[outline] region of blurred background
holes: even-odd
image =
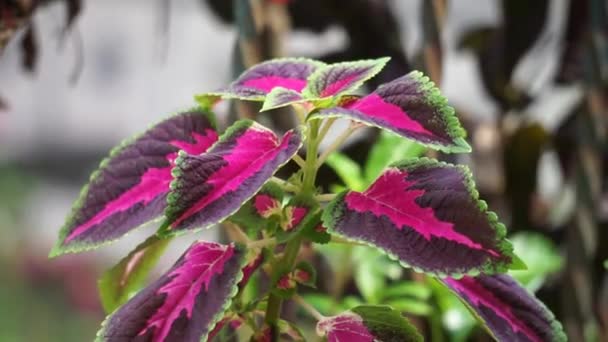
[[[378,163],[423,154],[471,166],[481,195],[509,228],[510,239],[530,269],[511,273],[557,315],[572,341],[608,341],[608,183],[605,175],[608,164],[608,1],[602,0],[199,0],[88,0],[0,0],[0,243],[0,341],[80,341],[92,339],[104,315],[95,289],[99,275],[155,230],[152,225],[97,251],[47,260],[48,253],[81,186],[113,145],[173,112],[193,106],[193,95],[223,86],[247,67],[267,59],[282,56],[304,56],[330,62],[392,56],[389,66],[369,83],[371,88],[416,69],[424,71],[443,91],[468,131],[473,154],[461,156],[437,154],[410,144],[400,145],[390,136],[368,130],[352,138],[343,152],[332,157],[318,180],[328,189],[367,184]],[[490,339],[460,303],[432,280],[401,269],[373,251],[323,247],[315,254],[321,270],[319,286],[326,294],[306,296],[325,315],[363,301],[390,304],[405,312],[431,341],[485,341]],[[217,110],[223,125],[237,118],[254,116],[257,109],[245,104],[221,104]],[[195,236],[177,238],[159,265],[159,272],[167,268]],[[274,115],[258,118],[281,131],[291,126],[291,115]],[[203,238],[218,238],[215,231],[205,231]],[[354,165],[362,172],[349,172],[344,165]]]

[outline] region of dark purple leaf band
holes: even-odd
[[[195,242],[167,273],[139,293],[105,320],[98,336],[98,340],[111,342],[118,341],[152,341],[156,342],[183,341],[197,342],[205,338],[222,317],[237,289],[237,283],[241,280],[245,251],[240,247],[207,242]]]
[[[189,153],[199,154],[207,150],[218,138],[210,113],[198,110],[193,110],[175,115],[157,124],[141,135],[125,142],[111,152],[109,157],[102,162],[99,169],[94,172],[89,183],[82,191],[78,200],[60,233],[59,241],[51,253],[51,256],[90,249],[117,239],[131,230],[162,215],[166,202],[166,196],[169,191],[169,185],[172,179],[171,171],[179,150],[183,150]]]
[[[169,205],[165,213],[167,220],[161,229],[160,234],[171,234],[185,230],[208,227],[230,216],[258,191],[273,174],[297,152],[301,145],[302,138],[299,131],[288,131],[280,141],[272,131],[252,121],[243,120],[232,126],[208,152],[200,156],[181,154],[173,171],[175,179],[172,183],[168,201]]]
[[[491,276],[481,275],[476,277],[470,277],[466,276],[460,279],[447,278],[442,281],[459,296],[484,322],[492,333],[499,341],[528,342],[544,342],[567,341],[560,323],[555,320],[554,316],[542,303],[529,293],[508,275],[497,275]]]
[[[382,250],[402,263],[420,271],[443,276],[449,275],[505,272],[513,262],[512,245],[505,238],[506,228],[498,222],[495,214],[487,211],[486,204],[479,200],[469,172],[466,168],[424,158],[414,161],[403,162],[388,169],[364,192],[347,191],[341,194],[328,205],[322,218],[331,233],[370,244]]]

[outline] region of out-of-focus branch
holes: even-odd
[[[2,1],[0,4],[0,53],[2,52],[10,40],[18,30],[28,24],[33,13],[38,3],[37,1],[23,0],[17,0],[13,1]]]
[[[442,53],[441,34],[444,24],[446,13],[446,7],[445,0],[423,1],[423,24],[424,42],[423,51],[425,68],[430,78],[439,86],[441,82],[442,68]]]
[[[234,77],[244,70],[267,59],[284,56],[284,40],[290,29],[290,22],[286,4],[280,2],[268,0],[234,0],[233,7],[235,20],[238,30],[238,35],[235,54]],[[252,119],[258,117],[258,108],[256,104],[246,103],[238,103],[236,106],[239,117]],[[285,114],[281,115],[273,115],[269,118],[279,130],[286,130],[295,124],[293,117]],[[282,109],[279,111],[286,111],[289,109]]]

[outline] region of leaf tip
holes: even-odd
[[[452,146],[451,151],[451,152],[458,153],[470,153],[472,152],[472,148],[468,142],[462,137],[461,137],[454,139],[454,146]]]
[[[52,248],[49,253],[48,256],[49,259],[52,259],[62,255],[66,253],[62,247],[61,246],[61,241],[58,241]]]
[[[391,57],[390,56],[386,56],[384,57],[378,58],[377,61],[380,66],[381,64],[383,68],[391,59]]]
[[[204,94],[199,94],[194,96],[194,99],[203,110],[210,110],[220,101],[221,97],[219,95],[211,93],[202,93]]]
[[[511,259],[512,257],[512,260],[508,267],[509,270],[515,270],[520,271],[527,270],[528,268],[525,262],[518,256],[514,253],[513,253]]]

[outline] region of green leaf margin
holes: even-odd
[[[422,94],[425,102],[436,109],[439,119],[445,123],[446,127],[446,133],[453,141],[453,145],[447,145],[431,142],[426,142],[406,137],[388,127],[376,125],[369,122],[365,122],[349,116],[336,112],[335,113],[327,111],[322,113],[318,112],[313,112],[308,118],[308,120],[320,119],[333,117],[340,118],[344,118],[361,123],[367,126],[374,127],[394,133],[405,139],[411,140],[421,145],[447,153],[468,153],[473,150],[466,140],[467,134],[465,130],[462,126],[455,112],[455,109],[448,104],[447,98],[442,95],[440,90],[429,78],[419,71],[413,71],[408,74],[419,84],[417,88]]]
[[[369,59],[329,64],[319,68],[308,77],[307,86],[302,91],[302,95],[307,99],[321,99],[320,89],[317,89],[316,82],[334,69],[339,68],[369,67],[370,69],[363,78],[351,84],[346,88],[330,97],[333,98],[337,98],[343,94],[347,94],[354,91],[363,85],[368,80],[377,75],[385,66],[391,58],[389,57],[383,57],[375,59]]]
[[[208,326],[207,333],[201,337],[200,341],[206,341],[209,334],[222,319],[231,306],[234,298],[237,294],[239,290],[238,285],[243,278],[243,269],[247,263],[247,257],[246,259],[247,252],[246,248],[243,244],[234,243],[235,249],[238,249],[241,253],[240,267],[235,277],[233,283],[230,293],[227,299],[215,315],[211,320]],[[115,311],[108,315],[106,317],[102,323],[100,329],[96,335],[95,342],[110,342],[105,340],[103,334],[110,319],[116,311],[120,309],[120,307],[115,310]]]
[[[222,219],[214,223],[190,229],[170,230],[170,225],[174,220],[175,212],[181,209],[174,207],[181,194],[174,192],[176,187],[180,182],[179,178],[181,174],[180,168],[177,165],[183,162],[183,158],[187,155],[184,151],[180,151],[175,162],[176,166],[171,170],[173,180],[170,185],[171,190],[167,197],[167,206],[165,210],[165,220],[156,233],[162,237],[183,235],[189,233],[195,233],[204,229],[208,229],[227,218],[235,214],[243,205],[253,198],[272,177],[271,177],[254,192],[250,197],[246,198],[241,206],[229,213]],[[252,120],[244,119],[236,122],[231,126],[227,128],[225,132],[220,137],[216,143],[209,147],[207,151],[211,150],[217,145],[225,142],[241,131],[255,125],[262,127],[263,129],[270,130],[266,127]],[[300,141],[300,145],[296,151],[301,147],[304,139],[303,128],[299,126],[292,131],[301,137]],[[291,159],[287,159],[284,163],[280,164],[275,171],[275,173],[284,165],[288,163]]]
[[[162,219],[162,214],[157,218],[144,223],[132,229],[120,237],[102,242],[93,244],[82,242],[73,243],[66,247],[62,246],[63,242],[69,233],[68,229],[76,219],[77,214],[83,206],[90,184],[95,181],[100,176],[101,170],[107,166],[109,162],[126,148],[144,135],[151,129],[158,125],[179,115],[192,112],[198,112],[206,117],[209,121],[213,129],[217,130],[217,121],[214,112],[199,106],[182,111],[178,111],[163,119],[151,125],[147,129],[142,132],[124,140],[110,151],[108,156],[103,159],[96,170],[91,174],[88,182],[82,188],[77,199],[74,203],[70,213],[67,218],[65,223],[60,230],[58,240],[50,252],[48,257],[52,258],[69,253],[77,253],[95,249],[112,243],[123,238],[133,231],[152,222],[157,222]]]
[[[406,169],[410,167],[429,166],[442,167],[454,167],[459,169],[463,173],[465,186],[472,200],[476,202],[478,207],[481,211],[486,213],[487,220],[496,233],[497,247],[502,254],[512,259],[510,263],[498,263],[494,265],[488,261],[480,268],[472,269],[464,273],[445,273],[425,271],[417,267],[410,265],[405,261],[401,260],[395,255],[386,251],[381,247],[366,241],[346,236],[334,231],[336,224],[335,216],[342,215],[344,208],[344,198],[350,190],[344,191],[336,196],[327,206],[324,210],[322,216],[323,223],[327,227],[330,234],[338,236],[347,240],[364,244],[376,248],[393,260],[399,262],[403,267],[410,268],[417,272],[444,278],[449,276],[453,278],[458,279],[466,275],[475,276],[481,273],[490,274],[505,273],[509,269],[520,269],[525,266],[521,260],[513,252],[513,247],[510,241],[506,237],[507,230],[504,224],[499,221],[496,213],[488,210],[487,203],[479,198],[479,193],[476,189],[472,174],[468,167],[461,165],[456,165],[425,157],[421,158],[396,162],[390,166],[402,169]]]

